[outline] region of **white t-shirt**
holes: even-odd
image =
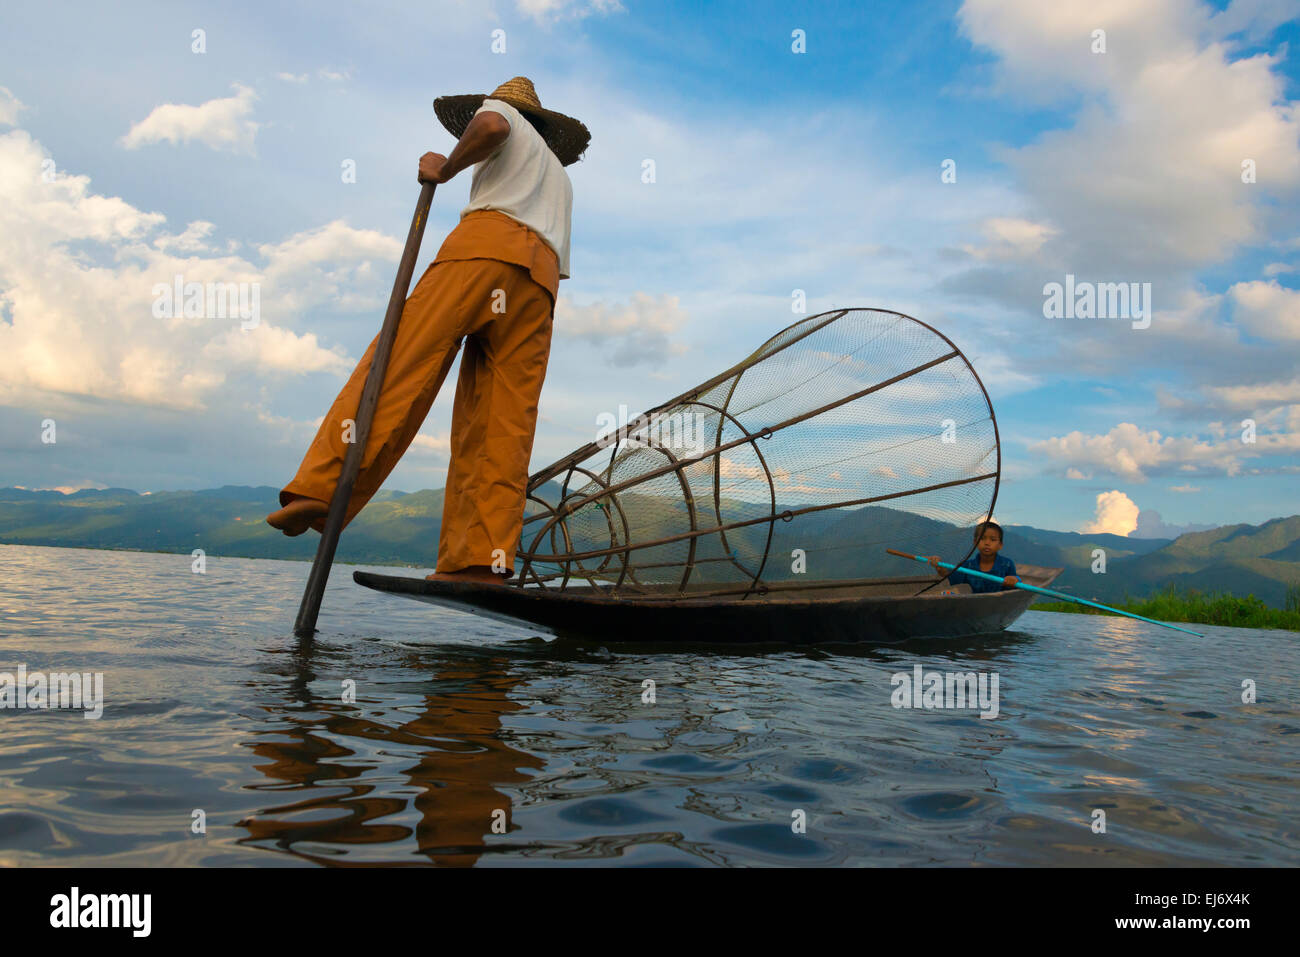
[[[569,249],[572,203],[572,186],[563,165],[529,121],[516,109],[504,101],[487,98],[476,113],[488,110],[498,112],[508,120],[512,131],[495,153],[474,166],[469,202],[460,215],[482,209],[497,210],[508,215],[536,232],[558,257],[560,278],[569,278]]]

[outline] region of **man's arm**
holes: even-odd
[[[489,157],[505,142],[511,131],[510,122],[500,113],[490,110],[484,110],[472,118],[450,156],[429,152],[420,158],[418,178],[420,182],[445,183],[462,170]]]

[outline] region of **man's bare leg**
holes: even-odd
[[[267,523],[283,532],[286,536],[296,536],[305,533],[313,522],[326,516],[329,510],[329,504],[319,500],[300,496],[282,508],[266,516]]]

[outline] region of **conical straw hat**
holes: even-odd
[[[518,75],[502,84],[490,94],[466,94],[440,97],[434,101],[436,115],[448,131],[459,139],[475,113],[485,98],[498,99],[508,103],[537,122],[541,135],[563,165],[567,166],[577,161],[585,150],[590,140],[590,132],[580,121],[564,114],[543,108],[531,80]]]

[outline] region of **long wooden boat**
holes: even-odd
[[[715,643],[769,643],[802,644],[829,642],[890,643],[915,638],[958,638],[1001,632],[1027,609],[1035,594],[1017,588],[986,594],[937,594],[937,588],[917,594],[934,577],[905,577],[860,583],[772,586],[763,594],[751,594],[741,599],[707,595],[708,585],[697,586],[699,597],[665,589],[660,596],[651,591],[632,597],[613,597],[598,585],[566,587],[563,591],[539,586],[481,585],[426,580],[356,571],[353,580],[368,588],[510,623],[535,632],[597,641],[672,644]],[[1017,569],[1024,582],[1046,588],[1063,569],[1020,564]]]

